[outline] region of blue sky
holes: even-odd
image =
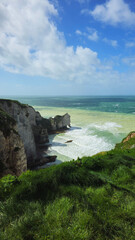
[[[132,0],[1,0],[0,5],[0,95],[73,95],[135,95],[135,2]]]

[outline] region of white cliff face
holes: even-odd
[[[0,130],[0,177],[10,173],[18,176],[23,172],[27,170],[27,160],[25,151],[23,143],[18,133],[17,132],[17,126],[9,119],[7,120],[8,117],[6,116],[3,117],[0,111],[0,125],[1,123]],[[2,128],[2,123],[4,126],[4,128]]]
[[[62,122],[62,128],[65,128],[70,127],[70,116],[67,112],[66,114],[62,116],[61,124]]]
[[[37,121],[40,121],[42,118],[38,112],[37,112],[31,107],[27,105],[19,104],[13,101],[2,101],[4,102],[0,103],[2,109],[4,109],[10,116],[14,118],[17,123],[17,129],[20,136],[24,144],[24,146],[28,161],[32,161],[36,159],[37,157],[37,152],[34,135],[33,128],[33,127],[37,125]]]
[[[2,159],[0,159],[3,163],[4,165],[3,175],[10,173],[10,174],[14,174],[18,176],[23,172],[27,170],[27,160],[24,148],[24,146],[21,140],[19,135],[18,135],[13,132],[6,138],[4,136],[2,132],[0,130],[0,157],[1,155]]]
[[[63,129],[67,129],[65,128],[70,127],[70,116],[67,112],[65,115],[61,116],[58,115],[53,118],[50,118],[50,120],[53,132],[54,131]]]
[[[18,101],[0,99],[0,108],[4,110],[7,114],[12,123],[16,124],[16,131],[10,131],[11,136],[7,138],[3,134],[5,127],[0,128],[0,151],[1,157],[4,153],[4,164],[6,167],[6,161],[8,161],[8,153],[9,155],[10,163],[11,163],[13,158],[18,159],[18,156],[22,161],[16,160],[16,167],[13,168],[18,170],[13,171],[19,171],[15,174],[17,174],[27,168],[27,166],[30,168],[41,162],[39,161],[44,158],[45,144],[49,142],[48,135],[48,131],[50,133],[59,130],[67,129],[68,125],[70,128],[70,115],[66,114],[62,116],[57,115],[56,117],[48,119],[42,118],[39,112],[36,112],[33,107],[19,103]],[[5,122],[5,119],[0,119],[1,123]],[[27,164],[23,164],[26,160],[27,157]],[[20,152],[19,149],[23,149]],[[49,156],[47,160],[49,162]],[[46,162],[45,158],[43,162]],[[12,166],[12,164],[7,164]],[[16,146],[19,145],[19,147]],[[25,148],[25,153],[24,151]],[[2,158],[1,159],[3,162]],[[14,162],[13,164],[14,167]]]

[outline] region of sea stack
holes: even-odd
[[[66,114],[62,116],[58,115],[57,115],[54,117],[49,119],[51,124],[52,130],[54,131],[66,129],[70,127],[70,116],[67,112]]]

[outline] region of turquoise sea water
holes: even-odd
[[[56,155],[58,156],[58,160],[67,161],[65,160],[77,159],[77,157],[88,156],[95,154],[99,152],[109,150],[114,148],[115,144],[119,142],[131,131],[135,130],[135,97],[127,97],[123,96],[116,97],[112,96],[108,97],[83,97],[16,97],[12,98],[28,104],[33,106],[36,110],[40,112],[43,117],[47,117],[54,116],[58,114],[61,115],[67,112],[71,115],[71,129],[62,134],[54,135],[50,135],[50,141],[52,145],[49,150],[49,154]],[[69,140],[73,140],[70,144],[65,142]]]

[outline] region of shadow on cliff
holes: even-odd
[[[54,146],[63,146],[64,147],[68,145],[64,143],[54,142],[51,144]]]

